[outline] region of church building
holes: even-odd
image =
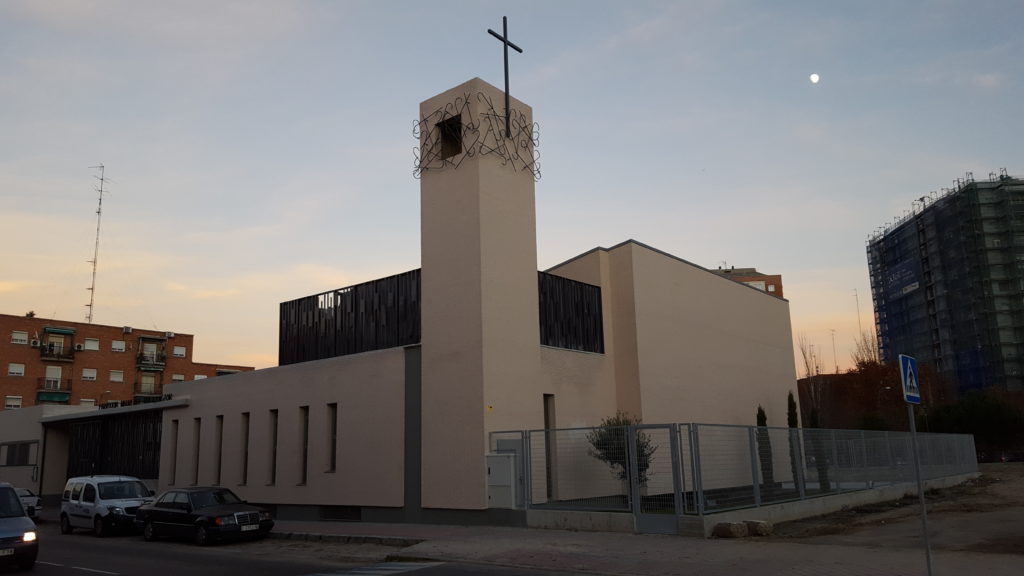
[[[196,484],[228,485],[247,500],[275,505],[281,518],[333,518],[372,521],[458,521],[497,515],[488,503],[487,460],[492,432],[595,426],[620,411],[651,423],[699,422],[753,426],[758,406],[764,406],[771,424],[785,423],[786,397],[796,383],[789,302],[633,240],[586,252],[545,271],[538,272],[535,203],[535,127],[531,108],[501,91],[477,78],[424,101],[419,109],[417,168],[421,186],[421,269],[281,305],[281,366],[199,382],[174,382],[165,388],[175,401],[162,412],[159,489]]]

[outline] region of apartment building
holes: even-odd
[[[132,404],[162,399],[164,384],[197,380],[235,372],[252,371],[253,367],[193,362],[194,335],[121,326],[111,326],[40,318],[30,313],[25,315],[0,314],[0,384],[0,395],[4,399],[3,409],[11,409],[44,404],[78,405],[83,406]]]

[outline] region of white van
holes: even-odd
[[[102,537],[119,528],[134,529],[134,519],[136,510],[141,504],[152,502],[154,493],[140,480],[134,477],[113,475],[98,475],[72,478],[67,481],[62,497],[60,516],[60,526],[62,534],[69,534],[76,528],[91,529],[96,536]]]

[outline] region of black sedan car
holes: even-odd
[[[266,510],[243,501],[230,490],[222,487],[190,487],[165,491],[153,503],[139,506],[134,521],[148,542],[162,537],[173,538],[189,538],[199,545],[205,545],[215,541],[222,540],[263,537],[270,532],[274,524],[271,514]]]

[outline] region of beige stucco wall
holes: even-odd
[[[44,441],[46,430],[40,420],[47,417],[86,411],[95,411],[94,407],[55,405],[38,405],[17,409],[0,411],[0,482],[8,482],[16,486],[30,488],[38,494],[54,494],[62,490],[66,479],[68,444],[66,434],[57,430],[49,430]],[[29,454],[29,464],[22,466],[6,466],[6,444],[27,442],[32,444]]]
[[[422,341],[422,503],[425,508],[486,509],[486,471],[487,431],[514,428],[537,427],[543,424],[543,398],[538,380],[539,350],[534,184],[532,172],[516,169],[493,153],[462,153],[449,165],[428,166],[421,175]],[[470,148],[478,137],[491,142],[504,137],[489,120],[481,94],[500,112],[504,112],[504,92],[476,78],[421,103],[420,118],[434,118],[423,128],[421,146],[428,150],[427,138],[439,134],[435,123],[449,116],[431,117],[438,110],[466,114],[461,123],[479,127],[479,134],[467,134],[463,141]],[[532,122],[532,110],[513,98],[511,107]]]
[[[161,455],[160,489],[197,483],[202,485],[218,483],[233,489],[246,500],[287,504],[402,506],[404,481],[404,349],[398,348],[219,377],[198,382],[173,383],[167,390],[177,399],[189,398],[189,406],[164,410]],[[328,404],[337,404],[337,471],[329,472],[330,432]],[[308,407],[308,464],[305,484],[301,478],[303,431],[300,407]],[[243,485],[243,413],[249,413],[248,468]],[[270,410],[277,410],[276,475],[271,485],[271,463],[274,451]],[[194,451],[197,418],[199,434],[198,470]],[[218,416],[222,417],[222,432],[218,443]]]
[[[796,380],[788,302],[713,274],[690,263],[630,240],[610,249],[597,249],[552,269],[551,273],[602,286],[607,354],[614,365],[617,409],[641,417],[645,423],[695,422],[754,425],[757,405],[765,407],[769,425],[785,425],[787,393],[794,388]]]

